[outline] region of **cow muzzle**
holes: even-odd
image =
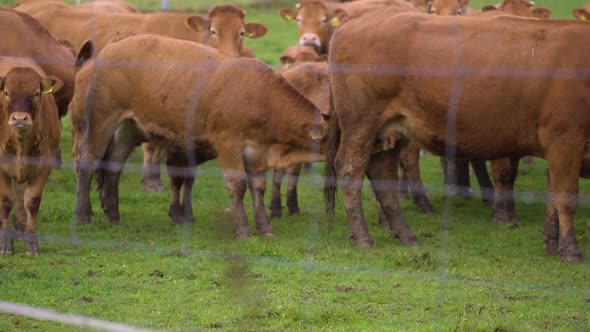
[[[313,33],[305,33],[300,36],[300,39],[299,44],[301,45],[310,46],[318,49],[321,47],[321,43],[320,39],[318,35]]]
[[[22,112],[15,112],[10,115],[8,123],[10,126],[20,131],[22,131],[26,130],[31,127],[33,123],[30,115],[26,113]]]

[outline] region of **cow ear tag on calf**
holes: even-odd
[[[63,85],[62,81],[56,77],[52,76],[48,76],[41,79],[42,92],[45,94],[52,94],[59,90]]]
[[[330,22],[332,26],[336,27],[340,25],[340,21],[338,17],[332,17],[332,20],[331,18]]]
[[[245,23],[246,36],[253,39],[259,38],[263,36],[267,33],[267,29],[263,24],[255,23],[247,23],[246,25]]]
[[[579,20],[585,21],[589,19],[590,18],[590,14],[586,11],[582,9],[577,9],[573,11],[573,16]]]

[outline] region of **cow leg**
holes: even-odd
[[[401,164],[397,166],[401,166],[402,167],[397,167],[395,173],[398,174],[397,179],[397,187],[398,197],[405,200],[409,199],[410,195],[409,183],[408,174],[405,168]]]
[[[389,150],[372,155],[367,170],[367,174],[374,192],[380,204],[382,210],[390,225],[391,233],[393,237],[399,237],[402,244],[414,246],[419,245],[415,235],[411,230],[401,210],[395,189],[394,172],[397,162],[397,157],[394,151]]]
[[[573,218],[577,205],[579,185],[579,177],[581,166],[581,161],[580,152],[574,151],[569,151],[565,149],[563,144],[558,144],[561,146],[555,148],[556,152],[551,150],[546,154],[549,166],[549,171],[551,178],[551,188],[553,204],[557,211],[559,223],[559,240],[558,251],[562,260],[575,264],[582,262],[582,254],[579,248],[575,235],[573,222]],[[564,154],[570,158],[563,158]]]
[[[167,165],[170,188],[169,210],[168,214],[173,224],[193,223],[194,219],[191,200],[195,174],[196,172],[196,167],[189,167],[186,155],[182,152],[171,152],[167,160]]]
[[[299,214],[300,210],[298,204],[297,186],[302,167],[301,163],[298,164],[287,169],[288,184],[287,189],[287,205],[289,215]]]
[[[160,164],[161,157],[157,147],[150,143],[142,143],[143,157],[143,174],[142,181],[144,190],[150,192],[161,192],[165,190],[165,188],[161,181]]]
[[[271,202],[270,206],[271,218],[282,218],[282,208],[281,191],[280,189],[282,180],[286,173],[285,169],[273,169],[272,185],[271,196]]]
[[[18,240],[22,240],[25,229],[27,215],[24,204],[23,205],[24,199],[24,192],[26,188],[26,184],[14,184],[14,188],[16,196],[15,205],[16,214],[15,233],[15,238]]]
[[[514,158],[504,158],[491,161],[492,173],[495,185],[493,207],[492,205],[493,220],[497,223],[505,223],[516,219],[516,215],[513,189],[517,171],[518,159]]]
[[[51,172],[51,167],[41,169],[37,177],[34,178],[24,192],[23,202],[26,210],[27,218],[25,229],[23,236],[25,248],[25,255],[30,256],[39,256],[39,251],[38,238],[36,230],[37,219],[40,207],[44,187],[48,179]]]
[[[76,195],[76,201],[74,215],[75,220],[80,223],[91,223],[92,209],[90,199],[90,189],[92,176],[97,166],[98,162],[81,159],[79,162]]]
[[[13,200],[12,189],[8,178],[2,174],[0,177],[0,219],[1,223],[0,234],[0,255],[14,255],[14,231],[10,216],[11,208],[12,210]]]
[[[543,232],[543,239],[545,243],[545,250],[547,254],[552,255],[558,255],[559,235],[559,219],[557,211],[554,205],[554,197],[550,174],[551,173],[547,172],[546,197],[546,210],[544,227]]]
[[[225,185],[231,196],[234,215],[235,238],[239,239],[251,237],[248,224],[247,216],[245,212],[243,200],[247,187],[247,178],[242,157],[241,149],[239,143],[235,142],[233,143],[226,139],[221,139],[222,145],[237,148],[225,150],[217,145],[215,145],[218,152],[218,159],[223,170]]]
[[[274,236],[275,234],[269,221],[266,212],[264,204],[264,195],[266,187],[266,172],[262,172],[248,171],[247,176],[249,189],[252,196],[253,207],[254,211],[256,227],[261,233],[264,236]]]
[[[490,179],[486,165],[486,161],[482,160],[470,161],[471,167],[472,167],[475,174],[480,187],[481,197],[484,204],[491,207],[494,197],[494,187]]]
[[[107,159],[102,162],[102,166],[97,172],[97,178],[99,195],[102,209],[112,224],[120,224],[119,199],[119,191],[118,189],[120,177],[126,161],[136,145],[120,141],[114,141],[107,153]]]
[[[445,158],[441,158],[443,165],[445,187],[448,193],[451,195],[457,196],[469,199],[473,197],[473,192],[471,188],[469,176],[469,162],[461,160],[452,160]]]
[[[432,206],[427,197],[421,180],[419,164],[420,150],[416,144],[411,142],[400,147],[400,162],[401,168],[407,176],[405,183],[409,184],[414,202],[422,213],[431,213],[433,209]]]

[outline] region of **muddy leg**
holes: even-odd
[[[271,218],[282,218],[282,208],[281,191],[280,189],[282,180],[286,173],[285,169],[274,169],[273,172],[272,184],[271,199],[270,210],[271,214]]]
[[[150,192],[161,192],[165,190],[165,188],[161,181],[160,165],[161,157],[161,153],[157,147],[152,144],[148,143],[142,143],[143,157],[143,176],[142,180],[144,190]]]
[[[36,230],[37,219],[40,207],[44,187],[48,179],[52,169],[49,166],[48,168],[42,169],[39,174],[30,184],[25,190],[23,198],[27,216],[27,220],[23,236],[25,247],[25,255],[30,256],[39,256],[39,249],[38,238]]]
[[[497,223],[505,223],[516,219],[516,215],[513,189],[517,171],[518,159],[502,158],[504,159],[491,160],[492,173],[495,185],[493,207],[492,205],[493,220]]]
[[[196,167],[187,165],[185,169],[185,173],[182,186],[183,186],[182,202],[183,220],[184,223],[194,223],[195,221],[192,206],[192,200],[191,202],[192,195],[192,191],[194,184],[196,172]]]
[[[494,197],[494,187],[490,179],[487,169],[486,165],[486,161],[476,160],[478,161],[471,161],[470,163],[476,176],[478,182],[480,187],[481,197],[483,203],[491,207]]]
[[[406,182],[409,184],[414,203],[418,206],[419,210],[424,213],[431,213],[433,209],[431,204],[427,198],[423,184],[421,180],[419,163],[420,151],[419,147],[414,142],[410,142],[400,147],[400,161],[401,169],[405,170],[404,173],[408,176]]]
[[[25,230],[27,215],[24,204],[24,192],[26,189],[26,184],[14,184],[15,194],[16,194],[15,205],[16,214],[15,231],[15,239],[19,240],[23,240],[23,235]]]
[[[551,177],[549,172],[547,172],[546,197],[546,210],[544,227],[543,232],[543,239],[545,243],[545,250],[547,254],[552,255],[558,255],[559,235],[559,219],[557,211],[554,205],[554,196],[552,187],[551,182]]]
[[[393,237],[399,237],[402,244],[413,246],[419,245],[415,235],[411,230],[406,220],[401,211],[395,190],[394,173],[397,156],[394,153],[399,153],[397,149],[393,151],[389,150],[371,156],[371,160],[367,169],[367,174],[374,192],[380,204],[381,208],[389,223]]]
[[[79,163],[76,194],[76,201],[74,215],[75,220],[80,223],[91,223],[92,209],[89,195],[92,176],[96,167],[97,162],[90,162],[82,159]]]
[[[167,160],[167,169],[170,185],[170,190],[169,209],[168,214],[173,224],[193,223],[194,219],[191,200],[192,192],[196,170],[195,166],[189,167],[185,153],[177,151],[171,152]],[[182,198],[181,196],[182,189]]]
[[[441,158],[443,165],[445,188],[450,195],[453,195],[468,199],[473,197],[473,192],[470,185],[469,172],[469,164],[467,161],[459,160],[449,160],[445,158]]]
[[[259,172],[249,171],[247,174],[248,180],[248,184],[252,198],[255,217],[256,228],[258,229],[263,236],[273,236],[275,235],[267,216],[264,204],[264,195],[266,187],[266,172]]]
[[[562,260],[575,264],[582,262],[582,254],[579,248],[575,234],[573,222],[573,218],[577,205],[579,185],[578,183],[581,166],[581,153],[575,154],[579,151],[562,151],[565,149],[563,144],[559,144],[557,148],[558,152],[550,151],[547,153],[553,198],[553,205],[557,211],[559,223],[559,240],[558,251]],[[570,158],[562,158],[565,152]],[[572,148],[573,144],[569,146]]]
[[[14,255],[14,231],[12,223],[10,219],[10,211],[11,213],[13,199],[9,179],[2,175],[0,175],[0,219],[1,223],[0,234],[0,255]]]
[[[288,181],[287,194],[287,205],[289,215],[299,214],[300,210],[298,204],[297,185],[300,174],[302,168],[302,164],[298,164],[287,169],[287,177]]]

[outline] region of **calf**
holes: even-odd
[[[235,220],[235,234],[238,238],[250,236],[243,204],[243,198],[248,184],[253,197],[256,224],[262,235],[274,235],[264,208],[265,172],[269,167],[284,168],[301,161],[314,161],[323,159],[322,155],[312,149],[312,144],[322,137],[326,126],[317,107],[301,95],[282,78],[258,60],[233,57],[199,44],[155,35],[137,35],[110,44],[98,54],[95,61],[81,69],[76,78],[77,89],[72,106],[72,127],[74,139],[74,158],[78,177],[75,216],[84,223],[92,218],[89,194],[91,177],[96,171],[102,205],[111,222],[120,223],[117,183],[124,163],[132,149],[141,142],[150,141],[166,145],[170,152],[169,163],[173,166],[184,163],[186,172],[200,163],[217,157],[223,170],[226,185],[232,197]],[[193,174],[171,172],[173,186],[169,214],[192,219],[190,188]],[[180,189],[184,185],[182,203],[178,202]]]
[[[342,190],[352,235],[357,245],[373,246],[374,242],[368,233],[362,211],[360,187],[364,173],[368,173],[372,183],[378,184],[383,175],[384,165],[391,163],[385,156],[373,153],[376,140],[410,137],[436,154],[456,153],[456,157],[470,159],[492,159],[532,155],[547,159],[549,168],[548,190],[550,218],[546,220],[544,231],[546,253],[560,255],[563,260],[578,264],[582,257],[574,232],[573,218],[578,196],[578,177],[589,175],[590,103],[587,72],[580,69],[590,67],[590,26],[582,22],[526,19],[509,16],[462,18],[390,13],[383,11],[360,20],[352,20],[341,27],[332,39],[330,58],[330,79],[334,105],[332,116],[337,116],[342,135],[333,135],[328,150],[327,163],[328,174],[335,170],[343,183]],[[380,193],[378,197],[389,217],[404,226],[398,234],[403,243],[415,244],[416,240],[403,219],[395,195]],[[503,45],[492,54],[486,51],[486,45]],[[369,24],[373,30],[369,37],[365,33]],[[332,198],[333,191],[327,190],[327,197]],[[448,128],[446,123],[454,123],[453,128]],[[328,207],[333,207],[329,198]]]
[[[312,47],[304,45],[289,46],[281,55],[279,59],[279,66],[277,70],[278,72],[282,72],[299,64],[306,62],[325,62],[326,59],[325,56],[320,56]]]
[[[13,255],[15,232],[9,216],[14,205],[20,210],[17,216],[17,231],[24,231],[25,256],[39,256],[39,250],[36,226],[43,191],[55,161],[54,157],[60,142],[60,127],[57,114],[57,107],[51,94],[59,90],[63,83],[58,78],[51,76],[45,76],[41,68],[30,59],[0,58],[0,90],[2,94],[0,98],[0,162],[0,218],[2,223],[0,231],[0,255]]]

